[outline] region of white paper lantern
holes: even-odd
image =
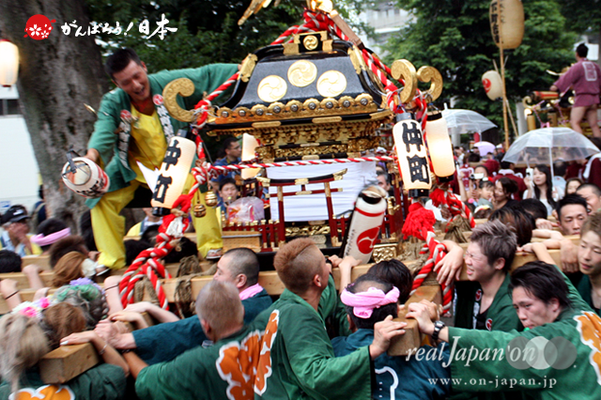
[[[250,134],[244,133],[242,140],[242,150],[241,161],[252,161],[255,157],[255,151],[259,144],[256,138]],[[241,169],[241,176],[244,180],[253,178],[260,172],[260,168]]]
[[[484,73],[482,77],[482,83],[487,95],[491,100],[495,100],[502,97],[502,80],[500,75],[497,71],[491,70]]]
[[[503,46],[503,49],[515,49],[521,44],[524,33],[524,10],[521,0],[492,0],[490,6],[490,19],[491,31],[495,44],[500,47]]]
[[[188,139],[176,136],[171,139],[165,154],[151,202],[153,208],[153,214],[158,215],[168,215],[173,204],[182,193],[185,183],[190,172],[196,149],[194,142]]]
[[[16,83],[18,75],[19,55],[17,46],[7,40],[0,40],[0,84],[4,86],[11,86]]]
[[[403,181],[403,187],[407,190],[410,197],[420,197],[428,195],[431,184],[431,179],[429,171],[429,166],[426,148],[423,138],[420,123],[416,121],[411,113],[397,114],[397,122],[393,129],[393,135],[394,141]]]
[[[426,142],[432,163],[434,173],[440,182],[448,182],[452,180],[455,172],[455,165],[451,140],[449,135],[446,121],[440,112],[428,115],[426,127]]]
[[[67,162],[64,166],[61,174],[63,181],[68,188],[74,192],[86,198],[92,199],[100,197],[108,191],[110,184],[110,180],[107,174],[94,162],[84,157],[77,157],[72,160],[72,165],[76,168],[72,171],[71,163]]]

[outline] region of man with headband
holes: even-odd
[[[429,346],[423,346],[415,354],[407,356],[389,356],[385,353],[374,360],[377,384],[373,394],[373,398],[382,399],[431,399],[446,398],[450,393],[450,387],[449,383],[450,373],[447,362],[449,353],[441,348],[436,348]],[[347,337],[338,337],[332,340],[334,351],[337,357],[344,356],[370,344],[374,337],[374,325],[390,315],[396,318],[398,314],[398,306],[399,290],[391,284],[369,275],[363,275],[341,293],[341,300],[346,306],[350,326],[354,333]],[[442,367],[447,364],[447,368]]]
[[[70,229],[63,221],[53,218],[49,218],[40,224],[37,229],[37,234],[29,239],[36,244],[42,249],[42,255],[47,255],[52,244],[70,235],[71,233]]]

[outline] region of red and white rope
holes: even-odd
[[[424,264],[424,265],[420,270],[414,280],[411,295],[422,285],[426,278],[432,271],[435,265],[445,257],[447,253],[446,246],[434,238],[436,234],[432,231],[428,231],[426,242],[419,254],[425,254],[430,253],[429,257]],[[442,283],[443,299],[443,314],[448,315],[450,311],[453,296],[452,289],[452,285],[448,286]]]

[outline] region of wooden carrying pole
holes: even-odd
[[[508,123],[507,108],[508,102],[506,93],[505,72],[504,48],[503,45],[503,33],[502,31],[503,27],[503,23],[501,22],[498,24],[499,28],[499,38],[500,36],[499,45],[500,54],[501,74],[502,85],[503,107],[503,114],[505,137],[505,152],[509,147],[509,130]]]

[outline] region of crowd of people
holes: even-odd
[[[465,248],[450,240],[442,241],[447,254],[435,267],[438,282],[454,286],[454,320],[440,319],[438,305],[425,301],[410,304],[403,310],[413,287],[413,273],[397,259],[375,263],[366,274],[352,282],[351,274],[358,261],[351,257],[326,257],[311,238],[294,239],[279,247],[272,264],[286,290],[274,300],[259,283],[259,257],[250,249],[238,248],[219,254],[221,247],[217,213],[208,212],[209,219],[194,219],[198,242],[183,241],[168,261],[175,262],[188,255],[217,259],[213,278],[197,295],[194,314],[184,318],[147,301],[122,306],[118,288],[121,277],[107,273],[130,264],[140,251],[153,246],[162,219],[150,210],[127,234],[140,240],[125,240],[125,223],[119,212],[147,185],[139,164],[153,170],[159,165],[170,137],[185,126],[165,114],[160,94],[167,81],[184,76],[194,80],[198,90],[188,101],[192,104],[238,69],[232,64],[148,75],[145,64],[128,48],[109,56],[106,71],[120,89],[105,95],[86,157],[105,166],[112,182],[108,192],[88,204],[92,212],[82,218],[81,237],[56,218],[36,219],[35,234],[30,233],[30,216],[24,206],[13,206],[3,214],[0,242],[0,273],[22,272],[36,291],[33,301],[23,301],[14,279],[0,280],[0,291],[11,312],[0,318],[0,400],[28,398],[145,399],[301,399],[425,399],[502,397],[547,398],[601,398],[601,339],[601,219],[600,158],[535,166],[532,171],[520,171],[502,160],[502,148],[483,155],[457,148],[458,175],[451,186],[477,217],[489,220],[475,227]],[[104,362],[61,384],[43,383],[40,359],[53,348],[90,342]],[[403,311],[429,339],[405,356],[387,355],[392,340],[405,334],[407,323],[394,319]],[[218,194],[221,214],[241,195],[239,173],[229,173],[207,182]],[[50,287],[42,280],[38,265],[22,266],[22,256],[47,255],[53,274]],[[233,137],[223,142],[223,153],[216,165],[230,165],[240,162],[241,147]],[[393,196],[391,175],[384,165],[377,165],[376,182]],[[511,271],[516,252],[533,253],[538,260]],[[448,210],[431,206],[440,221],[448,219]],[[339,290],[334,283],[332,266],[340,271]],[[560,263],[551,258],[549,249],[560,249]],[[517,359],[511,357],[515,348],[531,356]],[[149,327],[144,314],[151,316],[157,323]],[[204,193],[194,200],[203,204]],[[467,280],[459,279],[464,270]]]

